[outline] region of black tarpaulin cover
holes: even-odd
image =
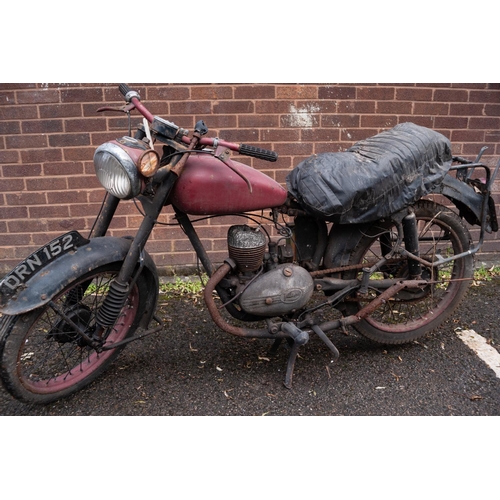
[[[442,180],[452,163],[451,145],[448,139],[441,134],[430,129],[410,123],[403,123],[389,130],[355,144],[346,152],[317,154],[310,157],[299,164],[287,177],[287,185],[290,192],[309,212],[328,220],[343,224],[371,222],[389,215],[410,205],[433,190]]]

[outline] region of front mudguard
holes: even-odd
[[[104,265],[123,261],[127,255],[132,239],[109,237],[99,237],[90,240],[73,251],[60,256],[34,274],[24,283],[15,290],[15,294],[5,294],[0,290],[0,313],[6,315],[17,315],[25,313],[46,305],[51,300],[76,278]],[[159,285],[157,269],[150,255],[144,252],[144,264],[142,272],[148,281],[148,288],[150,292],[145,299],[147,302],[144,316],[141,320],[141,327],[147,327],[156,307],[158,296]]]

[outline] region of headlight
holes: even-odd
[[[108,142],[98,147],[94,155],[94,164],[97,177],[104,188],[113,195],[121,199],[131,199],[140,193],[142,185],[141,175],[145,177],[150,177],[157,171],[159,164],[159,156],[154,150],[150,150],[141,142],[129,137],[124,137],[115,141]]]

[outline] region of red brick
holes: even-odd
[[[87,133],[67,133],[63,134],[55,134],[50,136],[49,143],[51,147],[62,147],[85,146],[90,144],[90,135]]]
[[[433,101],[437,101],[442,102],[468,102],[468,91],[464,90],[452,89],[438,89],[434,91]]]
[[[48,204],[57,204],[61,203],[65,204],[76,203],[86,203],[88,200],[88,195],[86,191],[82,190],[68,190],[61,192],[47,192],[47,200]]]
[[[258,114],[263,114],[267,113],[274,114],[284,113],[288,113],[290,109],[290,102],[285,100],[260,100],[255,102],[255,112]]]
[[[66,148],[62,151],[63,155],[58,159],[72,162],[91,161],[93,160],[94,152],[95,154],[96,147],[79,147],[77,148]]]
[[[208,100],[225,99],[233,99],[233,88],[230,86],[193,86],[191,89],[191,100],[203,100],[210,99]]]
[[[35,164],[31,165],[27,164],[20,164],[16,165],[2,165],[2,171],[3,177],[16,177],[21,178],[31,176],[40,176],[42,172],[42,168],[40,164]]]
[[[106,122],[106,118],[84,118],[82,119],[68,119],[64,120],[65,132],[69,133],[76,132],[80,133],[83,132],[92,132],[99,131],[107,129]]]
[[[484,103],[479,104],[469,103],[450,103],[450,115],[463,116],[479,116],[483,115],[483,111],[485,107]]]
[[[276,99],[318,99],[318,90],[316,86],[312,85],[288,85],[284,86],[278,85],[276,89]]]
[[[364,128],[375,128],[386,129],[391,128],[398,124],[398,120],[397,116],[391,115],[366,115],[361,117],[360,126]]]
[[[60,161],[62,158],[62,150],[55,148],[48,149],[41,149],[21,150],[21,163],[43,162],[48,161],[50,162],[55,161]]]
[[[36,106],[14,106],[10,105],[8,106],[0,106],[0,120],[13,120],[34,119],[38,119],[38,111]]]
[[[264,128],[273,128],[275,129],[279,127],[279,115],[265,115],[253,114],[251,115],[244,115],[239,118],[239,126],[247,128],[251,127]]]
[[[273,85],[241,85],[236,87],[234,93],[234,99],[253,99],[257,100],[270,99],[276,99],[276,87]]]
[[[69,209],[68,205],[45,205],[43,206],[37,206],[29,207],[29,217],[33,219],[38,219],[61,218],[65,218],[69,217]]]
[[[36,83],[0,83],[0,90],[3,91],[11,89],[11,90],[30,89],[36,88]]]
[[[66,178],[60,177],[38,177],[36,178],[29,178],[25,180],[26,184],[26,189],[29,191],[59,191],[66,190],[68,186]]]
[[[170,103],[170,109],[172,114],[210,114],[212,109],[212,105],[211,101],[189,101],[176,102]]]
[[[479,142],[484,140],[484,131],[480,130],[465,130],[459,129],[461,130],[451,130],[451,142],[459,142],[461,143],[466,142]]]
[[[4,220],[11,219],[24,219],[28,217],[28,208],[25,206],[10,206],[8,207],[0,207],[0,219]]]
[[[3,121],[5,122],[0,122],[0,135],[14,134],[18,134],[21,133],[20,121]]]
[[[469,120],[469,127],[472,129],[481,129],[496,130],[500,129],[500,117],[471,117]]]
[[[325,115],[321,116],[321,127],[335,127],[339,128],[354,127],[360,127],[360,115],[352,115],[342,114],[340,115]]]
[[[414,101],[432,101],[432,93],[433,93],[432,89],[416,88],[397,88],[396,91],[396,96],[395,96],[397,100],[401,100],[413,102]]]
[[[376,114],[411,114],[413,107],[413,103],[409,101],[378,101],[376,104]]]
[[[370,99],[379,100],[390,100],[395,98],[395,89],[392,87],[358,87],[356,95],[357,99],[366,100]]]
[[[497,104],[500,102],[500,90],[495,90],[475,91],[470,91],[470,96],[469,101],[472,102],[488,103]]]
[[[468,117],[444,116],[435,116],[434,126],[437,128],[458,129],[463,129],[467,128],[468,124]]]
[[[59,102],[59,93],[57,90],[49,89],[40,89],[36,90],[22,91],[16,93],[17,95],[17,104],[26,104],[55,103]]]
[[[103,90],[99,87],[95,88],[64,88],[60,90],[61,100],[62,103],[74,103],[103,102]]]
[[[44,193],[23,192],[11,193],[13,194],[5,193],[6,200],[8,205],[13,206],[21,206],[36,205],[45,204],[47,199],[46,194]]]
[[[221,114],[231,114],[250,113],[254,113],[254,103],[245,99],[244,101],[220,101],[214,104],[213,109],[214,113]]]
[[[43,233],[47,232],[47,224],[46,219],[36,218],[38,219],[34,219],[14,220],[8,221],[9,232],[14,234],[17,233]]]
[[[259,138],[259,131],[255,129],[239,129],[233,130],[230,129],[226,130],[221,130],[220,137],[227,141],[231,142],[240,143],[245,143],[254,145],[258,142]],[[265,147],[262,143],[258,146],[265,148]]]
[[[338,101],[336,113],[358,114],[375,113],[376,111],[376,106],[380,104],[375,101],[367,101],[357,100],[353,101]],[[323,111],[323,104],[322,106],[321,106]]]
[[[487,116],[500,116],[500,104],[486,104],[484,108],[484,114]]]
[[[9,149],[41,148],[47,147],[47,139],[46,135],[36,134],[19,134],[19,135],[6,136],[6,147]]]
[[[0,165],[2,164],[11,163],[15,163],[19,161],[20,157],[19,152],[14,150],[0,150]]]
[[[45,134],[52,133],[63,132],[63,124],[61,120],[34,120],[30,121],[22,121],[22,133],[25,134]]]
[[[260,140],[267,142],[291,142],[298,141],[300,138],[301,131],[296,129],[292,130],[288,129],[274,128],[264,129],[260,132]]]
[[[82,163],[78,162],[62,162],[52,163],[46,162],[43,168],[44,175],[50,176],[65,175],[63,176],[74,175],[81,175],[83,172],[83,167]]]
[[[12,191],[22,191],[24,188],[24,180],[22,179],[0,179],[0,192],[7,193],[5,192]]]
[[[431,116],[440,115],[445,115],[449,114],[450,107],[448,103],[415,103],[413,114],[418,115],[427,115]]]
[[[50,105],[40,105],[39,108],[40,114],[40,118],[44,119],[72,117],[81,116],[82,110],[82,104],[52,104]]]
[[[190,96],[190,91],[189,87],[169,86],[168,85],[164,87],[156,87],[148,88],[146,96],[147,101],[162,101],[189,100]]]
[[[334,85],[329,85],[327,86],[320,86],[318,89],[318,98],[321,99],[335,99],[333,100],[347,99],[351,100],[356,99],[356,86]]]

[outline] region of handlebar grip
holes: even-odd
[[[128,95],[126,94],[132,91],[131,90],[128,86],[128,85],[124,83],[120,83],[122,84],[119,84],[119,90],[122,95],[124,96]]]
[[[241,144],[239,149],[239,153],[243,155],[249,156],[261,159],[266,161],[273,162],[277,161],[278,157],[278,153],[273,151],[264,149],[249,145]]]

